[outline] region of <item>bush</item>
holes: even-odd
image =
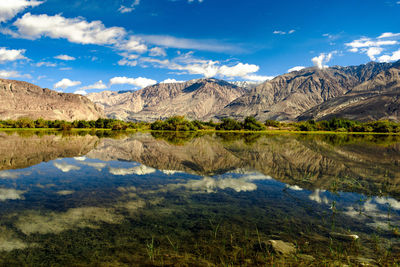
[[[243,124],[243,128],[246,130],[257,131],[261,131],[266,129],[266,128],[263,124],[259,122],[253,117],[249,117],[251,116],[247,117],[246,117]]]
[[[239,122],[233,119],[229,118],[224,118],[220,121],[223,121],[215,128],[218,130],[241,130],[242,128],[242,124]]]

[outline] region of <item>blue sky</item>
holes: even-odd
[[[239,0],[71,0],[0,0],[0,77],[28,81],[40,86],[67,92],[89,93],[95,91],[137,89],[158,82],[180,81],[204,77],[215,77],[233,81],[240,80],[262,81],[287,72],[291,69],[313,66],[322,67],[337,65],[359,65],[370,61],[392,62],[400,59],[400,1],[396,0],[318,0],[299,1]]]

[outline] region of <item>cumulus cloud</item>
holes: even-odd
[[[26,13],[23,17],[18,19],[13,25],[18,28],[18,37],[30,39],[37,39],[44,36],[56,39],[63,38],[73,43],[86,44],[108,45],[117,44],[126,33],[125,29],[120,27],[114,27],[106,28],[101,21],[96,21],[88,22],[81,17],[75,18],[65,18],[60,15],[50,16],[45,14],[39,15],[33,15],[30,13]]]
[[[104,84],[102,80],[100,80],[98,81],[93,84],[86,86],[80,88],[80,90],[84,90],[97,89],[107,89],[107,86]]]
[[[393,51],[392,47],[399,45],[399,41],[400,33],[385,32],[376,38],[372,38],[364,37],[360,39],[344,44],[349,48],[349,52],[366,54],[373,61],[377,60],[380,62],[389,62],[399,60],[400,58],[398,51]]]
[[[13,189],[0,188],[0,201],[13,200],[21,199],[21,197],[24,192],[19,190]]]
[[[368,47],[367,53],[368,57],[372,60],[376,60],[376,59],[375,55],[376,56],[381,54],[383,50],[383,48],[379,47],[370,47],[369,49]]]
[[[396,51],[395,51],[390,55],[383,55],[378,58],[379,62],[391,62],[395,61],[400,60],[400,49]]]
[[[377,47],[391,45],[395,45],[399,43],[395,40],[383,40],[385,41],[378,40],[374,40],[370,38],[365,38],[366,37],[344,44],[347,46],[351,48],[359,49],[360,48],[373,47]]]
[[[76,86],[81,84],[81,82],[79,81],[73,81],[69,79],[65,78],[63,78],[63,79],[55,84],[54,83],[54,87],[55,89],[59,88],[66,89],[66,88]]]
[[[326,190],[316,189],[309,197],[309,199],[316,202],[320,204],[329,204],[330,202],[326,195],[324,197],[324,195],[326,192]]]
[[[121,77],[115,77],[110,79],[110,85],[123,84],[128,84],[133,85],[137,87],[142,88],[152,85],[156,84],[157,82],[157,81],[150,79],[142,77],[135,78]]]
[[[152,56],[166,56],[166,52],[165,49],[164,49],[160,47],[155,47],[151,49],[150,48],[149,55]]]
[[[72,93],[82,95],[87,95],[87,92],[84,90],[77,90]]]
[[[121,42],[118,46],[119,49],[129,51],[133,51],[139,53],[143,53],[147,51],[147,45],[145,44],[144,43],[142,39],[136,36],[130,36],[128,40],[124,41]]]
[[[63,172],[69,172],[73,170],[80,170],[80,167],[75,165],[70,164],[63,162],[54,162],[53,164],[55,167]]]
[[[263,180],[268,180],[273,179],[269,176],[266,176],[262,174],[258,173],[248,173],[239,178],[225,177],[205,177],[200,180],[189,180],[186,184],[181,184],[171,185],[170,188],[176,188],[183,187],[195,191],[205,192],[208,193],[212,193],[219,189],[223,190],[228,189],[232,189],[237,192],[248,191],[253,191],[257,189],[257,185],[252,181]]]
[[[221,65],[219,61],[207,60],[195,58],[192,56],[193,52],[189,52],[181,55],[171,60],[165,59],[166,60],[161,60],[153,58],[148,58],[144,57],[140,59],[140,63],[150,63],[157,67],[183,71],[190,74],[198,74],[208,78],[211,77],[215,77],[219,76],[231,78],[236,77],[240,77],[248,80],[259,81],[264,81],[269,79],[273,77],[256,75],[252,74],[259,70],[259,66],[252,64],[248,64],[238,63],[235,65],[227,66],[229,65]]]
[[[131,174],[140,175],[144,175],[154,173],[156,170],[154,168],[148,167],[144,165],[140,165],[130,168],[116,168],[110,167],[109,172],[114,175],[122,175],[120,176],[129,175],[133,175]]]
[[[324,54],[326,53],[321,53],[320,55],[313,58],[312,59],[313,64],[320,69],[327,68],[328,66],[324,64],[326,64],[330,61],[332,57],[332,53]]]
[[[288,72],[289,73],[295,71],[299,71],[305,68],[304,66],[295,66],[295,67],[288,69],[287,73]]]
[[[123,217],[115,213],[114,209],[110,208],[111,209],[96,207],[81,207],[79,208],[72,208],[65,212],[53,212],[41,213],[34,211],[27,212],[20,216],[15,224],[16,227],[26,234],[39,233],[43,234],[52,233],[59,233],[65,230],[77,228],[95,227],[97,223],[103,223],[114,224],[122,222]]]
[[[102,169],[104,169],[107,165],[106,163],[96,162],[81,162],[81,164],[92,167],[98,171],[102,171]]]
[[[400,37],[400,33],[399,33],[385,32],[387,33],[382,33],[378,38],[378,39],[387,38]]]
[[[179,81],[175,79],[171,79],[169,78],[159,83],[183,83],[186,81]]]
[[[0,174],[0,178],[5,179],[16,179],[20,177],[20,176],[27,175],[31,174],[31,172],[17,171],[1,171]]]
[[[131,54],[126,52],[119,54],[124,58],[119,61],[118,60],[118,65],[125,66],[136,66],[138,62],[137,61],[139,55],[135,54]]]
[[[4,47],[0,47],[0,63],[4,63],[8,61],[14,61],[22,59],[28,59],[22,54],[24,54],[26,50],[23,49],[19,50],[12,49],[8,49]]]
[[[31,75],[29,74],[21,74],[17,71],[10,70],[12,71],[6,70],[0,70],[0,77],[3,78],[7,78],[5,79],[12,78],[18,78],[22,77],[27,78],[31,78]]]
[[[43,3],[45,1],[27,0],[2,0],[4,1],[0,1],[0,23],[5,22],[11,19],[16,15],[21,12],[25,9],[29,7],[34,7],[39,5]]]
[[[59,56],[55,56],[54,58],[66,61],[71,61],[76,60],[76,58],[68,55],[57,55]]]

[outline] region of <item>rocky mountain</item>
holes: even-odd
[[[141,121],[152,121],[169,117],[175,115],[184,115],[188,118],[206,120],[212,117],[228,104],[245,93],[245,89],[221,80],[213,79],[199,79],[190,81],[183,83],[162,83],[147,87],[138,91],[116,92],[107,91],[89,94],[87,97],[95,103],[104,107],[105,112],[108,117],[126,120]]]
[[[386,120],[400,121],[400,64],[396,64],[391,68],[382,72],[371,79],[357,86],[344,95],[327,101],[308,110],[297,118],[299,120],[306,120],[310,119],[325,120],[335,117],[345,118],[359,121]]]
[[[379,74],[391,68],[394,64],[372,62],[365,65],[345,67],[336,66],[328,68],[321,69],[314,67],[292,72],[277,77],[258,86],[232,102],[228,105],[216,115],[217,118],[230,117],[241,119],[247,116],[254,116],[260,120],[271,119],[285,121],[290,121],[294,120],[303,113],[312,108],[331,99],[345,95],[357,86],[373,79]]]
[[[94,120],[104,116],[102,109],[94,104],[84,96],[67,93],[61,93],[48,89],[44,89],[32,84],[25,82],[12,80],[0,79],[0,119],[17,119],[23,117],[28,117],[33,119],[42,118],[50,120],[84,120]]]

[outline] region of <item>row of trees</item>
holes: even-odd
[[[126,122],[121,120],[111,119],[102,119],[88,121],[82,120],[78,120],[71,122],[60,120],[48,120],[40,119],[34,120],[27,118],[21,118],[17,120],[10,120],[0,121],[0,128],[47,128],[67,130],[74,128],[81,129],[110,129],[115,130],[138,129],[148,129],[160,131],[186,131],[209,130],[238,131],[244,130],[247,131],[262,131],[267,129],[281,129],[305,131],[326,131],[349,132],[369,132],[392,133],[400,133],[400,123],[388,121],[360,122],[351,120],[334,118],[328,121],[318,121],[310,120],[305,122],[291,123],[285,123],[272,120],[268,120],[263,123],[258,121],[253,117],[247,117],[242,121],[235,120],[231,118],[224,118],[218,123],[212,121],[204,122],[196,120],[191,121],[182,116],[173,116],[163,121],[158,120],[150,124],[143,122]]]
[[[333,118],[328,121],[318,121],[310,120],[305,122],[297,123],[297,128],[302,131],[326,131],[349,132],[368,132],[391,133],[400,133],[400,123],[388,121],[361,122],[344,119]]]
[[[33,120],[29,118],[21,118],[17,120],[10,120],[0,121],[0,128],[48,128],[68,130],[73,128],[82,129],[88,129],[92,128],[105,129],[121,130],[132,129],[137,129],[145,126],[149,124],[143,123],[125,122],[120,120],[112,119],[107,119],[101,118],[97,120],[86,121],[84,120],[78,120],[71,122],[66,121],[62,120],[47,120],[41,119]]]

